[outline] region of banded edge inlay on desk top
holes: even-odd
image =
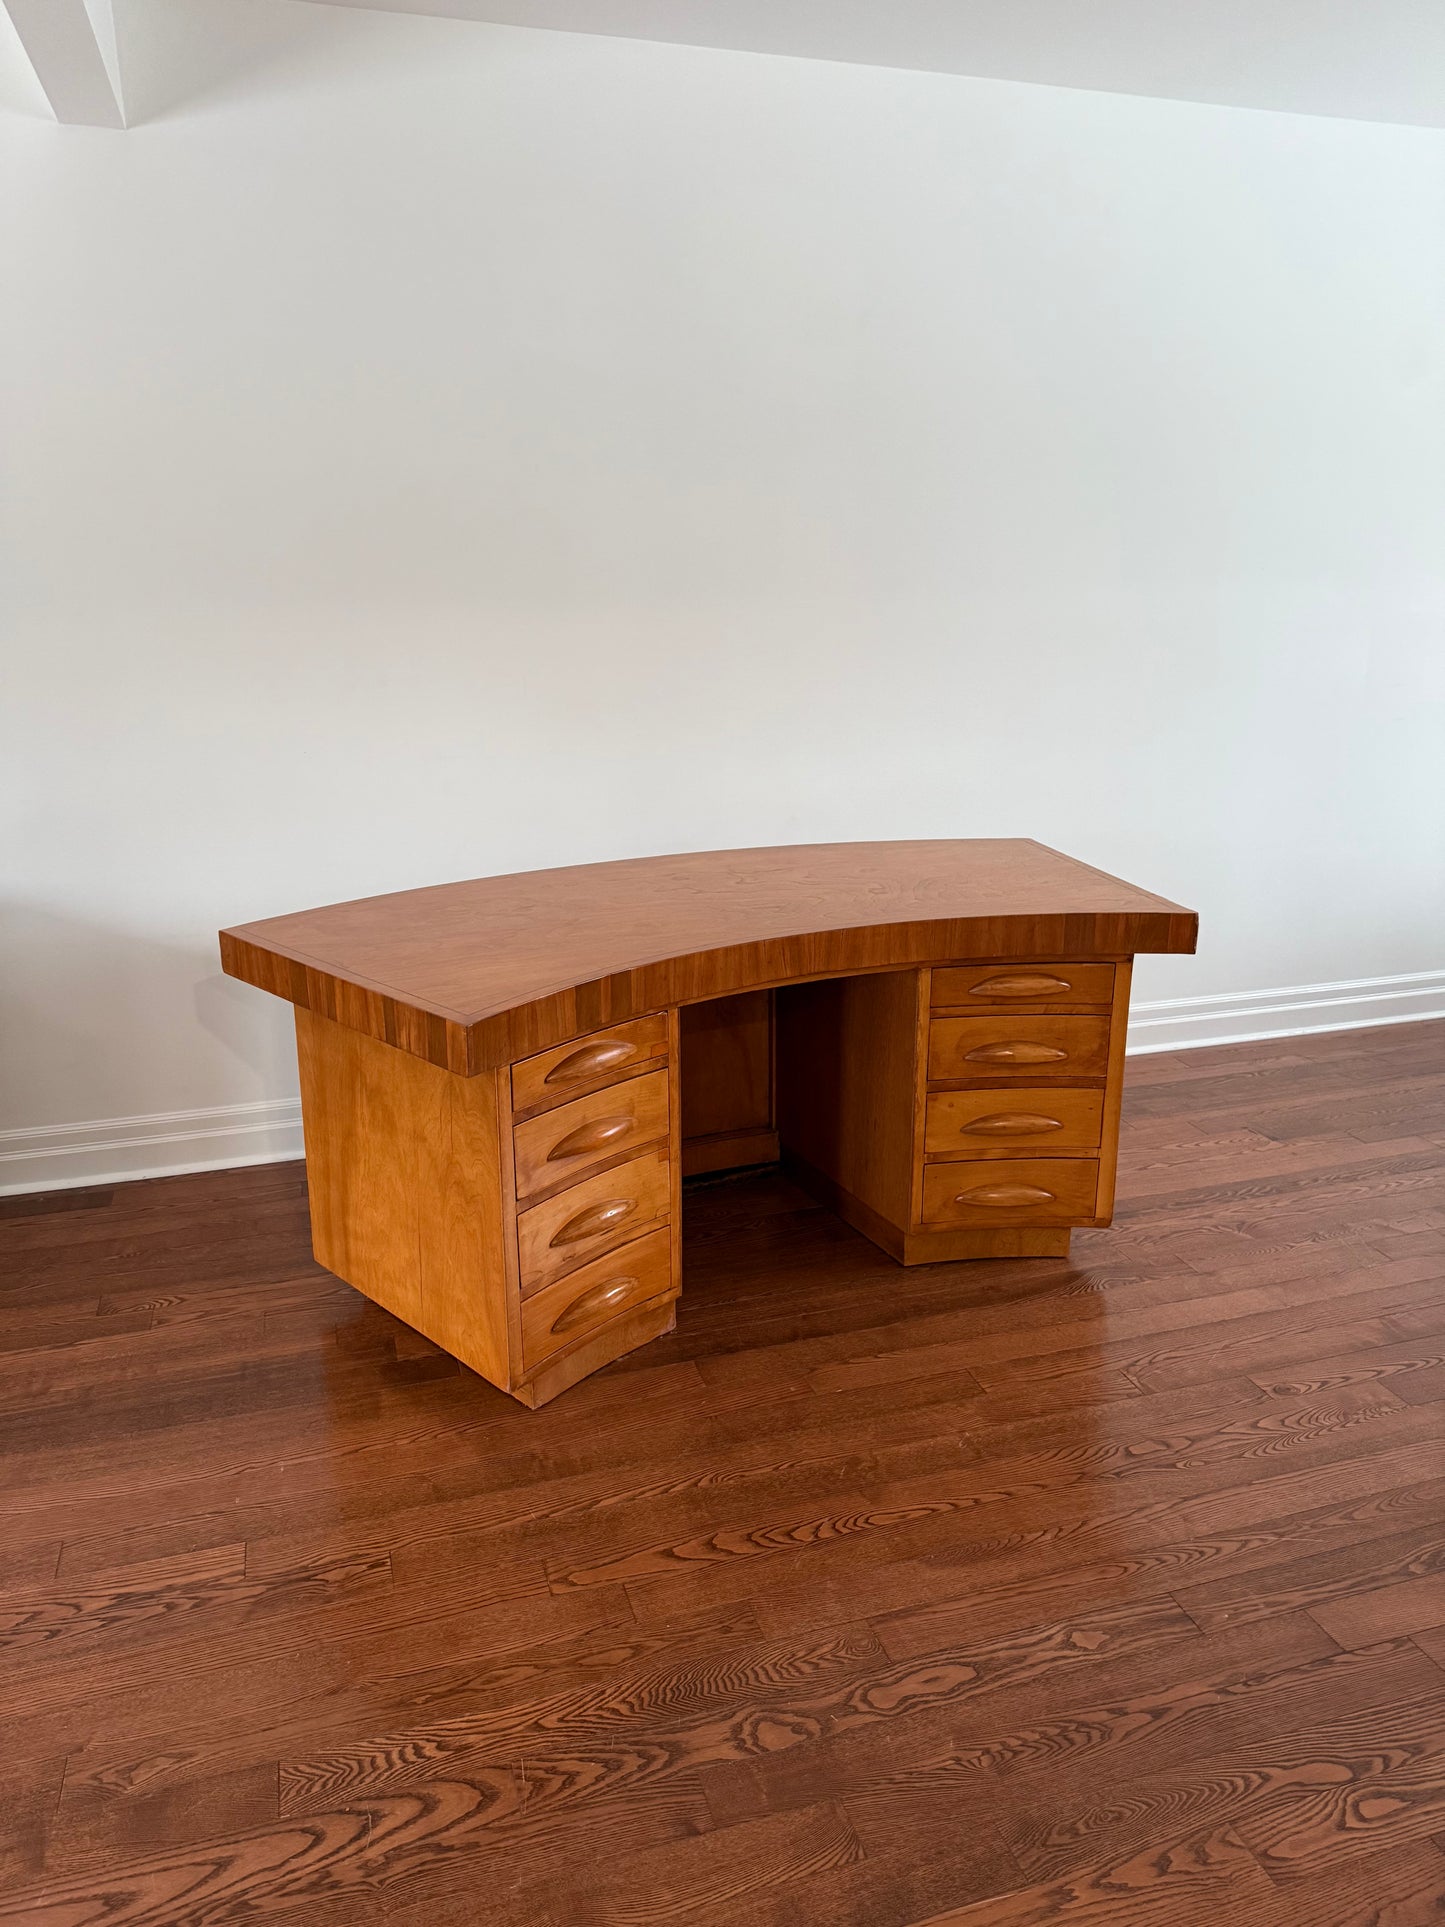
[[[990,840],[807,846],[654,858],[477,880],[332,906],[222,932],[224,969],[295,1004],[314,1241],[318,1260],[515,1396],[535,1405],[674,1323],[683,1172],[779,1157],[807,1186],[903,1263],[1066,1251],[1070,1226],[1110,1221],[1131,956],[1194,949],[1194,913],[1030,841]]]
[[[638,859],[459,882],[344,903],[241,926],[220,933],[227,973],[465,1076],[492,1069],[634,1015],[806,977],[953,959],[1116,956],[1194,949],[1197,918],[1187,910],[1029,840],[983,839],[796,846]]]

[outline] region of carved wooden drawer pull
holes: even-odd
[[[969,995],[989,998],[1008,997],[1024,998],[1065,995],[1074,988],[1067,980],[1041,973],[1015,973],[988,978],[970,987]]]
[[[954,1202],[996,1208],[1020,1208],[1054,1201],[1056,1194],[1040,1186],[1017,1182],[980,1185],[955,1195]]]
[[[548,1085],[586,1079],[618,1066],[637,1054],[637,1046],[618,1038],[584,1045],[563,1059],[548,1072],[543,1081]]]
[[[597,1152],[626,1137],[634,1127],[634,1118],[630,1114],[605,1117],[582,1124],[559,1140],[547,1154],[547,1161],[562,1161]]]
[[[605,1281],[585,1291],[562,1311],[549,1328],[553,1334],[561,1334],[591,1322],[623,1303],[640,1286],[636,1276],[624,1276]]]
[[[962,1128],[965,1134],[1004,1137],[1038,1134],[1063,1129],[1062,1120],[1039,1113],[1017,1112],[1002,1112],[976,1118]]]
[[[1020,1040],[994,1043],[976,1047],[965,1054],[964,1062],[1031,1065],[1065,1061],[1068,1056],[1067,1050],[1033,1041]],[[963,1021],[970,1022],[978,1021],[971,1018]]]
[[[616,1198],[598,1202],[569,1218],[550,1238],[549,1244],[552,1248],[564,1246],[590,1238],[610,1230],[624,1220],[637,1209],[638,1200]]]

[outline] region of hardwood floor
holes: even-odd
[[[701,1186],[687,1196],[685,1292],[676,1333],[530,1414],[312,1264],[300,1166],[272,1166],[0,1203],[0,1721],[0,1923],[60,1927],[260,1922],[304,1927],[660,1927],[671,1922],[753,1927],[1026,1927],[1367,1927],[1445,1921],[1445,1024],[1413,1025],[1131,1061],[1114,1228],[1075,1234],[1074,1257],[903,1270],[775,1175]]]

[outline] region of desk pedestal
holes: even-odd
[[[314,1248],[318,1261],[525,1404],[539,1406],[594,1370],[673,1327],[681,1277],[679,1255],[687,1035],[707,1036],[706,1005],[656,1011],[476,1076],[463,1076],[301,1007],[296,1013]],[[788,985],[775,992],[775,1128],[738,1135],[752,1155],[777,1143],[784,1165],[800,1183],[902,1264],[1066,1255],[1072,1226],[1108,1224],[1112,1211],[1130,959],[964,960]]]

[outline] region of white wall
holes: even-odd
[[[288,1010],[217,973],[217,925],[456,876],[692,847],[872,836],[1030,834],[1200,907],[1201,955],[1140,965],[1145,1001],[1431,972],[1389,1011],[1445,1010],[1445,647],[1445,133],[256,1],[192,0],[136,19],[125,78],[145,123],[124,134],[47,125],[16,78],[0,86],[6,566],[4,1112],[16,1184],[276,1148],[265,1134],[197,1147],[200,1128],[92,1124],[196,1109],[274,1127],[293,1089]],[[145,1133],[171,1142],[122,1157],[92,1147]]]

